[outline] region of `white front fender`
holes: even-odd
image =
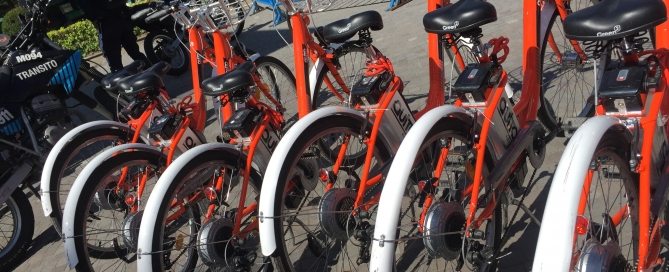
[[[434,125],[443,118],[455,113],[471,115],[462,108],[449,105],[444,105],[431,110],[425,114],[413,125],[400,146],[392,163],[382,191],[378,207],[386,212],[377,214],[373,239],[371,256],[370,271],[393,271],[395,247],[394,242],[378,242],[385,240],[392,240],[396,239],[397,223],[399,219],[400,201],[403,196],[409,176],[417,154],[425,138]]]
[[[273,254],[277,247],[275,234],[274,223],[275,209],[274,211],[275,197],[279,175],[285,162],[285,158],[297,139],[307,127],[324,117],[343,114],[360,116],[365,118],[361,112],[346,107],[332,106],[318,109],[310,113],[296,122],[286,133],[282,138],[273,153],[264,176],[261,191],[259,205],[259,229],[262,253],[266,256]]]
[[[159,148],[150,146],[145,144],[133,143],[131,144],[125,144],[114,147],[101,153],[91,160],[78,176],[72,186],[68,195],[65,205],[62,225],[65,249],[68,260],[68,264],[70,268],[74,268],[79,262],[76,252],[74,240],[74,221],[77,203],[81,196],[84,185],[94,171],[106,160],[120,153],[133,151],[139,149],[155,151],[159,154],[162,154]]]
[[[598,116],[587,120],[573,135],[565,149],[555,172],[546,203],[536,249],[532,271],[568,271],[571,262],[574,232],[578,206],[585,178],[593,156],[600,141],[610,128],[621,124],[618,118],[604,116]]]
[[[49,153],[45,162],[41,177],[40,191],[41,197],[41,203],[45,216],[50,216],[53,210],[49,195],[51,191],[50,184],[54,174],[58,175],[61,173],[53,173],[53,167],[56,161],[61,161],[74,154],[64,154],[60,151],[64,149],[78,137],[88,132],[103,129],[115,129],[127,131],[131,131],[130,127],[126,124],[118,122],[105,120],[93,121],[78,126],[64,135],[54,146]]]

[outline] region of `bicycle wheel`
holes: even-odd
[[[504,201],[498,201],[493,213],[478,230],[483,236],[465,239],[463,231],[469,211],[471,192],[466,191],[472,187],[474,166],[476,162],[475,153],[472,148],[470,131],[467,123],[445,118],[435,124],[421,145],[409,178],[400,206],[395,251],[395,270],[400,271],[414,271],[418,270],[433,271],[496,271],[497,262],[494,253],[498,251],[505,220],[506,205]],[[479,199],[490,199],[492,191],[490,184],[482,184]],[[489,156],[485,164],[484,174],[494,165]],[[485,209],[480,203],[476,215]]]
[[[73,232],[65,239],[72,239],[77,257],[79,261],[75,268],[79,271],[113,270],[117,271],[135,269],[137,237],[141,220],[143,209],[148,197],[165,165],[165,156],[157,150],[149,148],[142,149],[119,146],[119,147],[99,155],[98,157],[104,156],[100,163],[96,163],[96,159],[84,169],[83,173],[91,173],[87,176],[80,175],[75,183],[74,188],[81,188],[71,192],[66,204],[65,218],[68,219],[69,208],[74,214],[72,225]],[[123,186],[118,183],[126,170]],[[89,167],[92,171],[88,172]]]
[[[363,75],[368,61],[371,61],[373,57],[368,54],[365,49],[353,41],[345,43],[334,52],[333,63],[337,68],[336,72],[348,91]],[[312,98],[312,110],[316,109],[323,106],[336,105],[342,105],[348,102],[348,94],[344,93],[345,88],[342,86],[334,75],[325,65],[318,76],[314,85],[314,95]],[[341,95],[341,98],[337,97],[335,93]]]
[[[287,66],[279,60],[270,56],[260,56],[255,62],[255,72],[267,88],[267,94],[258,89],[260,101],[266,104],[276,111],[282,113],[285,122],[297,119],[297,107],[295,106],[297,103],[295,78]],[[268,98],[268,95],[273,96]]]
[[[34,218],[31,206],[27,197],[21,189],[16,189],[8,199],[4,203],[0,203],[0,264],[7,269],[11,269],[27,250],[32,242],[32,238],[34,230]]]
[[[364,270],[365,265],[369,260],[369,253],[374,216],[377,210],[373,200],[366,211],[361,210],[357,211],[359,220],[353,220],[352,207],[362,172],[362,163],[357,162],[365,158],[355,155],[368,148],[362,140],[361,130],[365,127],[362,120],[344,115],[335,115],[322,118],[307,127],[300,135],[286,158],[279,177],[275,197],[275,216],[283,220],[275,220],[277,250],[273,256],[275,265],[282,271],[313,271],[330,270],[341,271]],[[378,139],[370,166],[370,179],[380,176],[384,165],[389,162],[390,154],[384,144]],[[337,150],[339,160],[331,160],[329,156],[322,153],[321,138],[339,138],[327,150]],[[379,196],[382,186],[381,180],[364,193],[363,200],[368,201]],[[335,165],[340,169],[335,176]]]
[[[150,250],[143,249],[143,254],[150,254],[151,262],[151,271],[183,270],[183,263],[188,263],[190,249],[196,249],[200,260],[192,271],[261,271],[263,264],[262,255],[259,251],[259,237],[254,223],[257,213],[255,209],[241,219],[239,231],[248,230],[247,234],[237,236],[232,234],[236,214],[243,211],[238,206],[243,186],[244,166],[246,162],[246,155],[232,146],[221,144],[211,144],[188,151],[196,155],[183,154],[187,162],[175,161],[172,165],[180,168],[175,171],[169,170],[159,182],[164,187],[166,182],[168,186],[164,194],[151,194],[147,210],[156,211],[154,225],[144,225],[148,220],[144,220],[142,228],[148,228],[151,234],[140,238],[140,245],[151,244]],[[255,204],[260,192],[261,174],[254,168],[251,172],[245,199],[245,208]],[[202,223],[197,225],[198,233],[190,233],[190,224]],[[215,189],[217,181],[222,183],[220,189]],[[145,238],[152,239],[148,242],[143,242]],[[176,259],[168,258],[177,255]]]
[[[585,51],[587,46],[582,42],[572,41],[579,46],[574,46],[570,40],[566,38],[563,28],[563,19],[556,9],[550,20],[547,34],[542,42],[541,67],[541,90],[542,98],[538,116],[547,130],[548,142],[555,136],[565,136],[565,131],[570,133],[576,130],[585,117],[591,117],[594,113],[594,81],[593,62],[588,62],[592,59]],[[572,0],[563,2],[568,12],[574,12],[593,5],[593,0]]]
[[[574,242],[572,262],[572,271],[632,271],[636,264],[638,240],[638,205],[637,201],[638,191],[638,176],[630,171],[626,158],[629,158],[629,146],[610,135],[604,137],[600,142],[593,156],[588,176],[592,175],[592,179],[585,181],[581,198],[582,208],[578,212]],[[591,260],[601,258],[600,264]]]
[[[67,141],[58,153],[50,153],[48,157],[55,156],[50,172],[43,171],[41,190],[44,197],[49,197],[52,209],[50,216],[55,230],[62,235],[61,226],[65,202],[75,180],[87,164],[98,154],[110,148],[123,143],[127,143],[132,136],[131,131],[125,130],[118,127],[110,126],[99,129],[87,130],[71,138],[69,137],[62,141]],[[47,183],[50,187],[44,187]]]

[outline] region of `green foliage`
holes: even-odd
[[[2,25],[2,33],[13,36],[17,34],[20,30],[22,26],[18,16],[21,14],[25,14],[28,12],[24,8],[20,7],[15,7],[6,13],[3,18]]]
[[[48,32],[47,35],[50,39],[63,47],[67,49],[76,50],[81,50],[84,55],[100,51],[98,41],[98,33],[92,22],[88,20],[82,20],[68,26]]]
[[[127,6],[132,7],[137,5],[146,4],[144,3],[156,2],[153,0],[136,0],[135,2],[128,4],[127,5]]]
[[[86,55],[100,51],[98,40],[98,34],[97,30],[92,22],[86,19],[84,19],[68,26],[55,30],[50,31],[46,34],[50,39],[65,48],[75,50],[81,50],[84,55]],[[144,30],[134,26],[133,33],[138,36],[144,33]],[[152,1],[154,0],[139,0],[130,5],[136,5]]]
[[[133,34],[134,32],[135,36],[139,36],[138,37],[142,34],[146,32],[142,29],[138,27],[134,27],[133,30]]]

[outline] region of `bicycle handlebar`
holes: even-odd
[[[145,20],[146,23],[151,23],[158,20],[162,19],[163,17],[167,16],[171,13],[169,9],[164,9],[157,11],[146,17]]]
[[[248,14],[247,14],[241,19],[237,21],[233,21],[233,18],[227,8],[226,0],[219,0],[214,2],[195,7],[191,7],[184,3],[177,3],[170,8],[171,14],[177,22],[187,27],[191,27],[197,25],[203,27],[206,31],[211,32],[238,24],[244,20]],[[222,26],[217,25],[212,18],[212,11],[217,8],[220,9],[228,19],[227,24]]]

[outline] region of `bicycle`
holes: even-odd
[[[600,4],[570,15],[565,22],[565,33],[575,39],[594,42],[601,61],[606,62],[609,51],[621,51],[625,59],[620,65],[604,72],[598,92],[597,116],[590,119],[578,129],[565,149],[554,175],[546,203],[533,264],[533,271],[556,270],[645,271],[666,269],[666,258],[661,248],[666,247],[667,193],[666,146],[667,142],[666,117],[667,104],[665,95],[668,72],[667,45],[667,1],[604,1]],[[645,50],[639,45],[650,42],[641,35],[648,27],[655,28],[657,50]],[[620,88],[626,82],[629,88]]]
[[[342,108],[319,109],[299,121],[284,135],[270,161],[263,183],[259,205],[260,230],[262,251],[265,256],[272,256],[281,270],[331,269],[335,270],[358,269],[356,265],[364,265],[373,259],[369,252],[373,245],[372,229],[380,224],[377,216],[375,224],[372,216],[380,210],[379,195],[386,178],[393,157],[412,161],[404,166],[411,167],[416,156],[394,155],[403,138],[408,138],[407,131],[416,125],[413,120],[418,114],[413,115],[404,102],[392,96],[399,95],[372,83],[350,99],[360,111]],[[433,35],[429,44],[432,58],[448,48],[455,57],[452,66],[462,67],[463,74],[471,73],[483,63],[487,66],[480,76],[494,74],[494,86],[468,98],[459,98],[470,107],[486,105],[486,97],[494,92],[504,117],[493,117],[497,104],[488,108],[485,115],[494,118],[493,122],[512,125],[515,131],[508,133],[503,126],[489,127],[480,114],[478,122],[495,130],[489,138],[496,144],[490,153],[501,156],[505,144],[509,145],[518,133],[523,132],[521,139],[532,144],[536,133],[537,149],[545,133],[541,124],[535,121],[544,89],[540,87],[539,64],[540,40],[545,45],[553,35],[536,35],[530,59],[537,62],[526,72],[526,79],[534,83],[523,87],[523,94],[533,94],[520,99],[516,109],[524,109],[524,115],[520,114],[521,121],[515,121],[507,85],[506,74],[497,65],[506,58],[508,40],[503,38],[494,39],[488,44],[480,43],[481,29],[475,23],[495,21],[495,9],[480,1],[461,1],[443,9],[456,7],[447,17],[435,11],[424,19],[424,27]],[[460,63],[467,54],[459,50],[458,42],[471,44],[471,48],[477,59],[468,63]],[[430,92],[428,105],[439,108],[457,106],[442,106],[445,100]],[[518,188],[522,185],[526,172],[524,163],[514,175]],[[558,8],[552,4],[543,10],[554,23]],[[296,163],[306,158],[317,158],[317,166],[303,167]],[[430,90],[444,94],[444,81],[435,80]],[[443,2],[430,1],[427,8],[436,10]],[[386,110],[396,117],[379,118]],[[437,69],[431,76],[438,76],[445,71]],[[471,123],[462,121],[456,124],[471,127]],[[362,78],[363,85],[375,80]],[[521,131],[521,124],[533,124]],[[392,267],[385,267],[379,271],[390,271]],[[444,25],[450,29],[459,31],[444,31]],[[533,156],[537,164],[540,156]],[[470,14],[462,18],[457,14]],[[409,269],[404,265],[398,270]],[[550,29],[548,24],[543,31]],[[538,24],[536,19],[530,23]],[[448,20],[449,16],[457,19]],[[481,11],[479,5],[485,6]],[[508,158],[512,161],[519,158]],[[397,226],[396,222],[389,226]]]
[[[258,256],[256,252],[258,243],[255,196],[260,188],[261,174],[280,136],[285,123],[280,113],[259,102],[252,95],[255,85],[245,68],[241,66],[231,72],[205,81],[205,93],[209,96],[219,96],[220,92],[229,93],[236,110],[230,120],[221,127],[221,137],[225,143],[213,143],[201,145],[184,153],[173,162],[160,177],[146,204],[139,230],[137,251],[139,255],[136,269],[143,271],[183,270],[178,266],[186,266],[189,270],[228,269],[239,271],[265,270],[272,263],[257,260]],[[178,256],[178,260],[171,260],[166,256]]]
[[[108,266],[116,266],[119,270],[128,265],[134,265],[137,236],[144,202],[162,170],[178,155],[195,146],[205,142],[202,132],[206,122],[205,103],[198,77],[200,72],[197,68],[193,71],[194,85],[194,98],[188,96],[175,106],[164,100],[158,100],[157,106],[166,106],[169,110],[153,118],[146,129],[135,129],[131,144],[118,145],[99,154],[83,168],[70,189],[63,214],[63,235],[70,266],[82,270],[93,270]],[[231,67],[244,66],[252,75],[253,80],[259,83],[255,95],[258,100],[262,100],[282,114],[289,115],[280,102],[282,89],[278,89],[279,85],[283,88],[294,88],[294,79],[285,65],[273,58],[254,55],[247,58],[232,52],[232,46],[227,42],[229,37],[212,22],[209,13],[212,7],[208,5],[197,9],[188,9],[185,5],[173,6],[173,16],[189,29],[191,48],[192,67],[197,67],[197,63],[209,59],[218,71],[225,71]],[[165,92],[159,75],[148,73],[132,78],[123,79],[120,84],[127,94]],[[149,105],[140,118],[131,122],[135,128],[145,127],[151,113],[151,101],[136,100],[141,104]],[[216,107],[222,119],[231,118],[231,104],[227,103]],[[146,133],[152,145],[134,144],[141,133]],[[207,43],[200,44],[205,34],[211,35],[213,48]],[[191,18],[185,16],[190,12]]]

